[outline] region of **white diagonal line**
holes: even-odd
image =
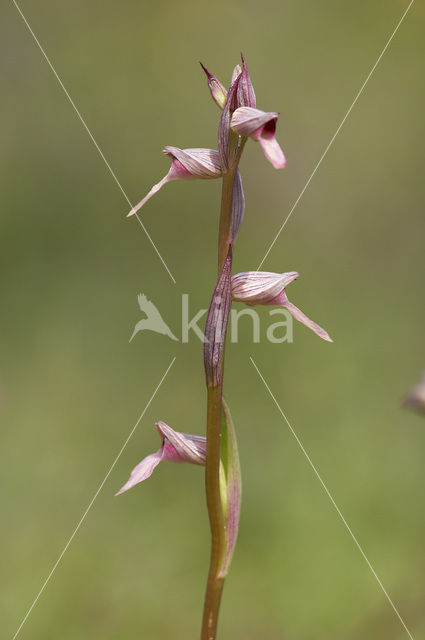
[[[101,149],[98,144],[77,107],[71,97],[54,67],[27,20],[16,1],[12,1],[37,45],[50,68],[86,131],[104,162],[114,180],[132,210],[133,206],[127,195]],[[145,226],[136,212],[136,217],[140,225],[154,250],[174,283],[175,285],[176,281]]]
[[[249,358],[280,413],[285,421],[300,448],[310,465],[313,471],[336,511],[350,535],[368,566],[395,613],[411,640],[414,640],[410,632],[400,614],[383,585],[381,581],[367,557],[364,551],[347,522],[322,478],[317,469],[282,409],[272,392],[269,386],[252,357]]]
[[[263,264],[287,223],[301,199],[333,143],[365,88],[367,84],[398,30],[406,16],[412,5],[415,0],[411,0],[381,52],[354,99],[327,146],[303,188],[294,203],[286,218],[274,238],[257,268],[257,272],[261,268]]]
[[[175,361],[176,357],[174,357],[164,373],[142,412],[114,460],[107,473],[98,488],[81,518],[56,561],[38,593],[24,617],[12,639],[15,640],[39,599],[50,580],[63,557],[81,526],[108,478],[135,431],[169,372]]]

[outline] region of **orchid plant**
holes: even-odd
[[[298,320],[325,340],[332,341],[328,334],[288,300],[285,288],[299,276],[297,272],[276,273],[249,271],[232,275],[232,258],[234,245],[244,217],[245,205],[239,162],[246,143],[249,138],[259,143],[266,157],[276,169],[284,169],[286,162],[285,156],[275,137],[278,113],[262,111],[256,108],[256,98],[244,56],[241,64],[235,67],[229,90],[202,64],[212,98],[222,111],[218,127],[218,150],[195,148],[184,149],[168,146],[163,151],[171,160],[170,170],[127,215],[132,216],[166,183],[175,180],[209,179],[222,178],[222,190],[218,240],[218,277],[207,315],[204,334],[204,363],[207,392],[207,414],[206,437],[179,433],[161,421],[156,424],[162,443],[159,451],[148,456],[134,468],[128,481],[117,494],[121,494],[149,477],[161,461],[186,462],[205,466],[206,496],[211,532],[211,553],[202,624],[201,640],[215,640],[222,590],[237,538],[241,497],[241,478],[235,430],[228,407],[223,397],[224,351],[228,318],[232,300],[250,305],[282,305]]]

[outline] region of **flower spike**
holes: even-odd
[[[136,206],[132,208],[127,217],[134,215],[151,197],[161,189],[164,184],[173,180],[183,179],[182,180],[219,178],[222,174],[218,151],[210,149],[198,148],[185,149],[183,150],[176,147],[166,146],[163,151],[164,154],[172,158],[171,168],[167,174],[160,182],[153,186],[149,192]]]
[[[286,164],[286,160],[282,150],[275,138],[276,124],[279,114],[275,112],[266,112],[250,107],[240,107],[234,111],[231,121],[231,126],[234,131],[240,135],[244,136],[248,136],[259,142],[265,155],[274,167],[278,169],[284,168]]]
[[[158,464],[163,461],[180,462],[187,462],[198,465],[205,465],[206,453],[206,438],[204,437],[176,432],[165,423],[160,421],[156,423],[156,427],[162,440],[162,444],[159,450],[155,453],[149,455],[145,458],[133,469],[127,482],[115,495],[118,495],[128,490],[137,484],[150,477]]]
[[[289,272],[280,274],[267,272],[250,271],[236,274],[232,278],[232,296],[235,301],[242,302],[250,306],[258,305],[278,305],[287,309],[293,317],[308,327],[320,337],[326,341],[333,342],[333,341],[325,330],[310,319],[299,309],[288,300],[285,289],[287,285],[296,279],[300,275],[296,272]]]
[[[207,77],[209,90],[213,99],[220,109],[223,109],[225,105],[227,96],[227,91],[215,75],[213,75],[201,62],[200,64]]]

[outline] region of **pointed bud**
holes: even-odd
[[[425,372],[424,372],[419,382],[412,390],[405,400],[405,406],[413,409],[422,414],[425,414]]]
[[[244,56],[241,53],[242,63],[242,70],[238,87],[237,98],[237,107],[249,107],[256,108],[256,99],[255,94],[248,70]]]
[[[171,167],[168,173],[160,182],[153,186],[147,195],[129,212],[128,217],[134,214],[156,193],[161,189],[164,184],[173,180],[210,179],[215,178],[219,178],[222,174],[218,151],[210,149],[196,148],[182,150],[178,148],[170,146],[166,146],[163,151],[164,154],[170,156],[172,160]]]
[[[286,160],[282,150],[275,138],[276,124],[279,114],[275,112],[266,112],[250,107],[240,107],[234,111],[231,120],[231,126],[234,131],[240,135],[244,136],[248,136],[260,143],[264,153],[267,158],[275,168],[284,168],[286,164]]]
[[[231,150],[230,137],[233,136],[237,141],[237,137],[232,133],[230,125],[232,116],[237,106],[236,101],[238,87],[241,75],[238,75],[233,82],[228,92],[226,102],[220,120],[218,130],[218,149],[220,156],[221,165],[225,171],[230,168],[231,164],[230,152]]]
[[[221,109],[223,109],[225,105],[227,96],[227,91],[221,83],[216,76],[214,76],[201,62],[200,64],[205,73],[207,77],[209,90],[213,99],[219,107]]]
[[[266,272],[251,271],[235,274],[232,278],[232,296],[235,301],[239,301],[251,306],[256,305],[278,305],[287,309],[293,317],[316,333],[318,336],[327,341],[333,342],[326,331],[310,319],[299,309],[288,300],[285,289],[287,285],[296,279],[300,275],[296,272],[290,272],[281,274]]]
[[[156,427],[162,440],[162,444],[159,450],[143,459],[132,471],[129,479],[125,485],[120,489],[116,495],[123,493],[139,483],[150,477],[158,464],[163,461],[180,462],[187,462],[198,465],[205,465],[206,455],[206,438],[204,437],[176,432],[163,422],[157,422]]]
[[[233,84],[237,77],[242,73],[242,69],[240,65],[238,64],[237,64],[234,69],[232,75],[231,84]]]
[[[204,335],[204,364],[207,386],[210,387],[216,387],[221,383],[223,352],[225,338],[232,297],[231,287],[232,249],[230,246],[227,256],[213,293],[206,320]]]
[[[240,229],[243,220],[245,209],[245,201],[240,171],[237,168],[234,180],[232,194],[231,216],[230,225],[230,238],[229,240],[230,244],[234,245]]]

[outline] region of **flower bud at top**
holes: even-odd
[[[223,109],[225,105],[227,96],[227,91],[221,83],[216,76],[214,76],[201,62],[200,64],[205,73],[206,74],[211,95],[213,99],[219,107],[221,109]]]
[[[156,193],[160,190],[163,185],[170,181],[178,179],[188,180],[200,178],[205,179],[219,178],[222,174],[220,160],[218,151],[210,149],[196,148],[182,150],[176,147],[166,146],[162,152],[172,158],[171,168],[168,173],[160,182],[153,186],[147,195],[129,212],[128,217],[134,214]]]
[[[241,53],[242,63],[242,71],[240,77],[240,81],[238,86],[237,97],[237,107],[249,107],[256,108],[256,99],[255,94],[248,70],[244,56]]]
[[[299,309],[288,300],[285,289],[287,285],[296,279],[300,275],[296,272],[289,272],[280,274],[276,273],[253,271],[235,274],[232,278],[232,296],[235,301],[239,301],[251,306],[256,305],[277,305],[282,306],[288,310],[293,317],[315,332],[318,336],[327,341],[332,342],[332,340],[324,329],[311,320]]]
[[[237,92],[241,74],[239,74],[234,80],[228,92],[226,102],[220,120],[218,130],[218,150],[220,155],[220,159],[223,170],[226,170],[230,168],[232,162],[230,157],[231,153],[231,149],[230,138],[232,134],[235,139],[235,137],[231,130],[230,124],[233,113],[237,106]]]

